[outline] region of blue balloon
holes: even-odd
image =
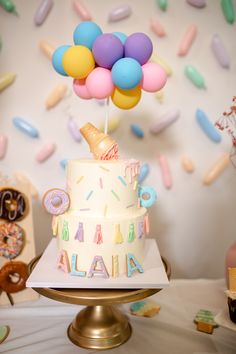
[[[102,35],[102,31],[100,28],[96,23],[90,21],[86,21],[79,24],[74,31],[73,37],[75,45],[82,45],[90,49],[91,51],[94,42],[98,36]]]
[[[64,76],[68,76],[64,70],[63,66],[62,65],[62,60],[64,53],[72,46],[68,45],[64,45],[59,47],[54,51],[52,58],[52,64],[56,72]]]
[[[113,65],[112,70],[112,80],[114,84],[118,87],[122,89],[131,89],[137,86],[140,82],[142,78],[142,69],[140,64],[135,59],[129,58],[121,58]]]
[[[127,34],[126,36],[123,32],[115,32],[111,33],[113,34],[120,39],[123,45],[124,45],[125,42],[127,38]]]

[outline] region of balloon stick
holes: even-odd
[[[106,109],[105,120],[104,129],[104,133],[107,134],[108,130],[109,113],[109,97],[107,97],[106,102]]]

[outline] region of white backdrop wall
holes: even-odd
[[[116,23],[108,23],[107,19],[109,10],[122,3],[117,0],[83,0],[95,20],[105,32],[122,31],[128,35],[134,32],[146,32],[151,38],[154,45],[154,52],[167,61],[174,71],[164,90],[164,100],[161,104],[153,94],[144,94],[141,103],[131,111],[122,111],[111,104],[110,117],[118,116],[122,119],[119,128],[113,135],[119,144],[121,157],[138,159],[143,163],[149,163],[151,171],[144,184],[154,186],[158,194],[158,203],[150,210],[151,230],[151,237],[156,238],[161,252],[171,262],[173,277],[220,277],[224,275],[224,259],[226,250],[236,238],[236,220],[235,216],[236,204],[236,170],[232,165],[209,187],[202,185],[202,177],[218,157],[231,149],[231,141],[225,132],[221,144],[216,144],[209,140],[196,123],[195,112],[197,108],[203,109],[208,115],[211,121],[215,122],[230,104],[232,97],[236,92],[236,57],[235,24],[228,24],[224,17],[218,0],[208,0],[205,9],[197,9],[187,4],[184,0],[170,1],[166,13],[159,9],[155,0],[127,0],[133,11],[131,17]],[[6,13],[0,8],[1,34],[3,45],[0,55],[0,73],[13,72],[17,74],[16,82],[0,94],[0,132],[8,136],[9,142],[6,157],[0,161],[0,172],[11,177],[17,170],[30,178],[40,193],[40,200],[45,190],[55,187],[65,188],[65,173],[58,162],[65,158],[90,157],[87,144],[74,142],[67,129],[68,112],[72,114],[80,127],[88,121],[98,126],[105,116],[105,108],[92,101],[83,101],[74,95],[71,89],[72,79],[60,77],[52,68],[50,62],[39,49],[38,42],[44,39],[56,46],[72,43],[73,30],[80,21],[72,6],[72,1],[55,0],[53,9],[42,26],[36,27],[33,22],[33,16],[41,1],[36,0],[32,1],[14,0],[20,17]],[[41,207],[41,200],[34,201],[34,216],[37,252],[43,251],[51,238],[50,218]],[[169,109],[180,109],[180,119],[164,132],[156,136],[150,135],[149,130],[150,123],[154,121]],[[211,51],[210,42],[214,33],[219,33],[231,58],[231,65],[229,70],[221,68]],[[45,100],[50,92],[59,83],[67,83],[72,93],[49,112],[45,108]],[[198,28],[197,38],[186,57],[177,57],[178,45],[188,25],[194,23]],[[40,130],[40,139],[32,139],[18,131],[12,124],[13,116],[21,116]],[[173,178],[173,187],[167,191],[163,186],[158,161],[158,154],[165,154],[168,158]],[[188,64],[195,66],[205,78],[206,90],[198,90],[184,75],[184,67]],[[55,154],[43,164],[35,162],[35,154],[46,142],[54,142],[58,145]],[[159,39],[150,31],[149,22],[151,16],[155,16],[164,26],[167,36]],[[182,170],[180,160],[183,154],[187,154],[195,163],[195,172],[190,175]],[[130,123],[138,123],[146,133],[144,139],[137,139],[130,131]]]

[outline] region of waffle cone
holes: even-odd
[[[80,130],[81,133],[89,145],[91,151],[96,159],[103,159],[103,155],[104,157],[110,150],[116,146],[117,146],[116,142],[108,135],[100,131],[94,126],[90,123],[86,123]]]

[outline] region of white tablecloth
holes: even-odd
[[[198,310],[202,308],[209,309],[215,314],[225,307],[226,299],[224,293],[225,285],[223,280],[210,280],[200,279],[198,280],[172,280],[169,287],[156,294],[149,299],[161,304],[161,312],[153,318],[142,318],[130,316],[133,329],[133,333],[128,342],[121,346],[112,350],[113,354],[121,354],[125,353],[132,354],[204,354],[209,353],[236,354],[236,332],[220,327],[215,329],[212,335],[205,334],[197,331],[193,320]],[[91,353],[96,351],[82,349],[72,344],[67,337],[66,331],[69,324],[81,307],[79,306],[60,303],[40,296],[38,301],[16,305],[12,307],[0,307],[0,325],[9,325],[11,329],[10,335],[4,343],[0,344],[0,353],[25,354],[54,354]],[[129,304],[123,306],[124,311],[128,312]]]

